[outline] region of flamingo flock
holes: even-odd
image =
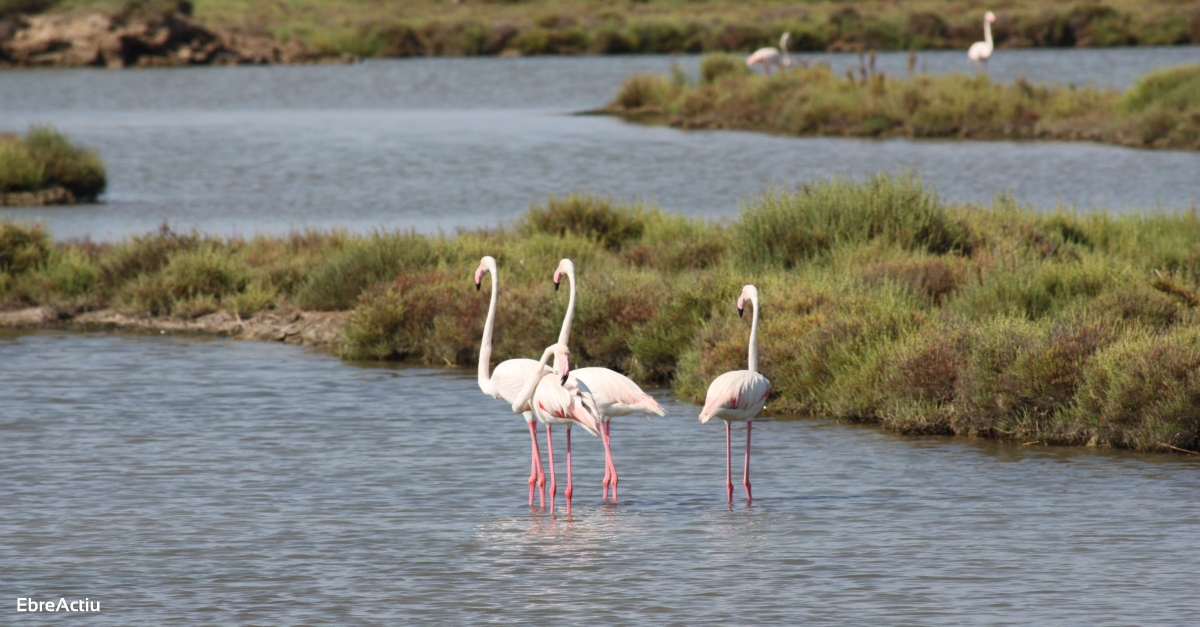
[[[552,503],[557,491],[553,450],[552,427],[558,425],[565,429],[567,475],[566,512],[570,517],[573,492],[571,449],[571,428],[576,425],[601,438],[605,449],[605,471],[602,483],[604,500],[617,500],[618,476],[612,454],[611,435],[611,418],[637,413],[662,417],[666,413],[656,401],[625,375],[606,368],[571,369],[568,346],[577,293],[574,263],[564,258],[553,273],[556,292],[565,276],[569,283],[569,301],[558,340],[544,350],[540,360],[514,359],[503,361],[492,370],[490,360],[498,296],[498,268],[494,257],[484,256],[474,275],[477,290],[481,290],[485,273],[491,275],[490,301],[481,343],[477,381],[484,394],[509,402],[513,412],[524,415],[531,437],[531,473],[528,481],[530,507],[537,491],[541,507],[545,506],[546,480],[537,437],[537,423],[545,424],[550,473],[550,492]],[[750,479],[750,429],[753,419],[762,409],[770,392],[770,383],[757,370],[758,291],[753,285],[746,285],[736,303],[740,317],[748,301],[752,307],[752,323],[749,347],[748,369],[725,373],[715,379],[709,389],[700,419],[703,424],[715,417],[726,421],[727,495],[732,502],[733,488],[731,473],[731,421],[744,421],[748,424],[743,482],[747,498],[752,498]]]
[[[785,32],[781,37],[779,48],[769,47],[760,48],[747,57],[745,61],[747,68],[752,68],[756,65],[762,65],[765,75],[770,76],[772,65],[782,71],[791,66],[792,62],[787,49],[787,43],[790,39],[790,33]],[[968,50],[968,61],[986,71],[988,62],[994,51],[994,44],[990,26],[996,22],[996,15],[991,11],[986,11],[984,18],[984,40],[972,44]]]

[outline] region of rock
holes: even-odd
[[[14,311],[4,312],[0,312],[0,327],[32,327],[41,326],[53,321],[56,317],[52,309],[45,307],[34,307]]]
[[[201,25],[182,13],[140,14],[112,17],[97,13],[81,14],[74,13],[19,16],[0,32],[0,56],[10,64],[25,66],[104,66],[112,68],[131,66],[167,66],[197,64],[234,64],[293,63],[317,60],[319,55],[297,44],[276,42],[267,37],[220,32]]]
[[[24,207],[54,205],[67,205],[74,204],[78,201],[70,191],[60,186],[35,191],[17,192],[0,192],[0,206]]]

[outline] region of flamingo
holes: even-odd
[[[731,421],[746,421],[747,429],[744,474],[744,486],[748,500],[752,498],[750,478],[750,450],[752,421],[764,406],[770,391],[770,382],[758,372],[758,354],[757,335],[759,312],[758,292],[754,285],[745,285],[737,302],[739,317],[743,314],[745,301],[749,300],[753,307],[752,325],[749,342],[748,370],[733,371],[722,374],[713,381],[708,390],[705,404],[699,416],[700,422],[705,423],[713,417],[724,419],[726,428],[727,478],[727,490],[729,501],[733,498],[733,486],[731,474]]]
[[[773,64],[779,67],[780,71],[791,65],[791,61],[787,48],[787,43],[790,39],[790,33],[785,33],[781,36],[780,43],[780,48],[767,47],[761,48],[749,56],[746,60],[746,64],[748,68],[752,68],[756,64],[762,64],[766,75],[770,76],[771,66]]]
[[[978,65],[982,64],[984,70],[986,71],[987,62],[994,50],[994,45],[990,25],[997,20],[993,12],[987,11],[984,17],[984,32],[985,40],[971,45],[968,51],[968,57],[971,62]]]
[[[600,433],[605,449],[605,475],[602,483],[604,498],[608,499],[608,491],[611,486],[613,501],[617,499],[618,476],[611,452],[611,418],[636,413],[661,416],[665,415],[663,408],[628,377],[607,368],[591,367],[571,371],[569,380],[583,383],[591,393],[599,411]],[[557,292],[564,273],[568,278],[570,285],[570,296],[558,343],[567,346],[576,299],[576,282],[573,262],[569,259],[562,259],[554,274],[554,284]]]
[[[475,282],[477,290],[481,289],[483,274],[491,273],[492,285],[489,308],[482,337],[478,369],[478,384],[484,393],[494,398],[512,402],[519,396],[525,382],[536,377],[539,372],[550,372],[545,366],[532,359],[511,359],[500,363],[489,374],[493,329],[496,312],[498,292],[497,263],[492,256],[484,256],[475,274]],[[534,412],[526,411],[524,415],[532,440],[529,502],[532,507],[535,483],[538,487],[542,506],[545,499],[545,476],[540,456]]]
[[[570,516],[573,491],[571,447],[571,427],[578,423],[593,435],[599,435],[598,411],[595,402],[585,384],[568,382],[570,372],[568,356],[569,352],[565,344],[557,343],[546,348],[537,367],[544,369],[551,356],[555,357],[556,365],[553,372],[544,371],[529,378],[518,396],[512,403],[513,413],[532,412],[539,421],[546,424],[551,476],[551,498],[556,494],[556,489],[551,426],[557,424],[566,426],[567,465],[568,479],[565,494],[567,506],[567,515]]]

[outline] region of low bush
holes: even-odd
[[[746,367],[750,319],[737,317],[733,300],[746,282],[761,288],[760,367],[774,388],[768,411],[873,423],[900,433],[963,435],[1062,444],[1092,443],[1152,451],[1200,447],[1200,382],[1200,221],[1188,212],[1122,215],[1033,212],[1002,195],[988,206],[947,206],[915,176],[889,175],[858,180],[816,180],[793,191],[772,191],[746,205],[741,216],[728,222],[706,222],[592,195],[554,196],[535,206],[511,229],[429,236],[403,232],[297,234],[229,240],[168,229],[113,243],[54,242],[43,228],[0,220],[0,307],[49,306],[61,316],[108,306],[139,314],[193,317],[222,310],[243,317],[276,307],[351,310],[338,351],[346,359],[399,359],[439,365],[474,365],[490,295],[490,281],[478,292],[472,276],[481,256],[491,254],[499,263],[499,294],[492,358],[535,357],[556,338],[569,297],[551,286],[552,273],[562,257],[574,260],[580,288],[571,342],[574,365],[612,367],[648,384],[670,384],[681,397],[699,402],[717,374]]]
[[[65,137],[51,127],[32,127],[24,139],[14,135],[0,136],[0,192],[36,191],[44,188],[62,187],[71,192],[77,200],[94,201],[106,188],[106,178],[104,166],[97,154],[93,151],[76,146]]]

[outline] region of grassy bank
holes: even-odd
[[[1200,150],[1200,64],[1164,69],[1149,73],[1124,92],[1069,85],[1041,85],[1019,80],[1012,84],[993,83],[986,75],[911,75],[903,79],[872,72],[866,65],[859,71],[836,77],[826,66],[794,69],[767,77],[749,74],[740,58],[712,54],[702,59],[700,79],[691,82],[686,76],[634,75],[627,79],[615,99],[603,110],[637,121],[667,124],[684,128],[722,128],[752,130],[789,135],[822,135],[864,137],[1091,140],[1138,147]]]
[[[761,363],[774,388],[769,410],[873,423],[901,433],[971,435],[1030,442],[1103,445],[1143,450],[1200,449],[1200,220],[1193,213],[1113,216],[1104,214],[1036,213],[1000,196],[988,206],[947,206],[916,179],[882,176],[861,182],[815,181],[797,190],[766,192],[729,223],[710,223],[592,196],[559,197],[535,206],[511,229],[452,235],[307,233],[289,237],[227,240],[166,230],[113,244],[51,243],[42,229],[6,223],[0,226],[0,298],[8,309],[43,303],[65,314],[102,307],[153,315],[194,316],[221,308],[246,314],[263,308],[352,309],[341,354],[351,359],[397,359],[468,366],[475,361],[488,295],[475,292],[471,274],[484,253],[499,260],[501,288],[494,359],[535,355],[557,335],[567,296],[553,291],[550,274],[562,256],[574,259],[582,281],[572,349],[577,365],[603,365],[627,372],[640,381],[673,385],[682,396],[697,401],[716,374],[744,366],[748,324],[734,314],[733,300],[744,283],[756,283],[763,297]]]
[[[746,51],[777,42],[780,32],[791,31],[797,50],[965,48],[982,37],[982,7],[962,0],[921,0],[906,2],[815,0],[801,4],[779,0],[736,2],[705,0],[643,0],[625,3],[603,3],[586,0],[539,0],[505,1],[384,0],[371,3],[328,0],[194,0],[194,15],[204,25],[235,32],[270,35],[277,41],[292,41],[329,55],[392,56],[462,56],[508,54],[647,53]],[[1171,0],[1041,3],[1030,0],[1013,0],[996,9],[999,20],[994,28],[997,45],[1008,47],[1166,45],[1200,43],[1200,2]],[[116,13],[154,0],[15,0],[7,10],[99,10]]]
[[[34,127],[23,137],[13,134],[0,134],[0,204],[16,204],[16,200],[29,196],[36,197],[33,193],[49,190],[65,190],[66,194],[58,194],[59,202],[92,201],[105,190],[106,180],[103,163],[95,152],[79,147],[50,127]],[[15,202],[4,203],[11,197]]]

